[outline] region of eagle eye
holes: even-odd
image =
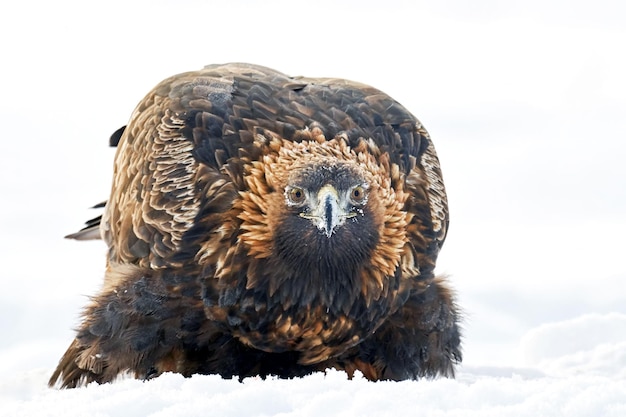
[[[363,186],[359,185],[354,187],[353,187],[350,193],[350,197],[353,202],[356,203],[361,203],[365,200],[366,192]]]
[[[305,193],[303,189],[299,187],[292,187],[286,191],[286,195],[289,202],[289,203],[298,205],[303,203],[304,202],[306,197]]]

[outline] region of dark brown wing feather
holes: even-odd
[[[85,222],[85,226],[79,231],[65,236],[65,238],[69,239],[82,240],[87,240],[100,239],[100,225],[102,216],[100,215]],[[95,205],[90,208],[102,208],[106,206],[106,202],[102,202]]]
[[[100,231],[100,225],[102,216],[98,216],[85,222],[85,226],[77,232],[66,235],[65,238],[79,240],[92,240],[101,238]],[[116,148],[126,127],[127,126],[123,126],[116,130],[110,137],[109,142],[109,146]],[[102,208],[106,206],[106,201],[95,205],[91,208]]]

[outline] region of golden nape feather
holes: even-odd
[[[50,379],[50,386],[74,387],[94,381],[103,384],[126,372],[144,380],[169,371],[184,374],[218,374],[226,378],[256,376],[296,377],[331,368],[346,370],[350,377],[359,370],[369,380],[399,380],[454,375],[454,365],[461,361],[459,313],[447,282],[433,273],[448,228],[448,205],[438,160],[428,133],[411,113],[386,94],[369,86],[341,79],[290,77],[270,69],[248,64],[225,64],[174,76],[157,85],[138,105],[126,126],[113,133],[110,144],[117,147],[112,189],[101,218],[92,219],[74,238],[102,238],[109,247],[104,285],[86,309],[75,338]]]

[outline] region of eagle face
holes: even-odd
[[[288,206],[305,209],[298,216],[312,221],[315,226],[329,238],[334,234],[336,228],[343,225],[347,219],[356,217],[359,209],[363,214],[361,207],[367,203],[366,191],[369,185],[359,181],[352,181],[352,185],[343,188],[333,185],[330,178],[321,188],[315,184],[308,185],[290,185],[286,187],[285,194],[286,202]],[[320,167],[322,170],[326,167]]]
[[[331,245],[328,240],[332,238],[339,241],[358,235],[357,228],[365,226],[364,218],[369,194],[370,184],[355,169],[351,169],[348,164],[318,165],[307,167],[290,176],[288,184],[285,188],[285,203],[292,215],[297,214],[302,220],[292,226],[301,230],[303,237],[310,239],[309,243],[316,246]],[[318,238],[320,234],[324,236],[326,240]],[[315,226],[315,231],[311,226]]]
[[[305,167],[291,174],[285,188],[285,212],[277,214],[278,219],[273,234],[276,264],[283,264],[285,269],[289,269],[294,278],[285,284],[297,286],[306,280],[316,283],[304,297],[307,301],[316,293],[314,300],[322,305],[324,309],[333,311],[346,310],[347,306],[336,305],[344,298],[336,295],[341,292],[351,292],[350,303],[356,295],[354,285],[359,279],[360,270],[367,265],[379,242],[382,226],[380,219],[371,209],[379,199],[379,187],[369,182],[360,172],[358,164],[334,163],[329,162]]]

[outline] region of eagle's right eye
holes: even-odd
[[[305,200],[306,197],[303,189],[298,187],[294,187],[287,190],[287,197],[290,203],[293,204],[297,205],[302,204]]]

